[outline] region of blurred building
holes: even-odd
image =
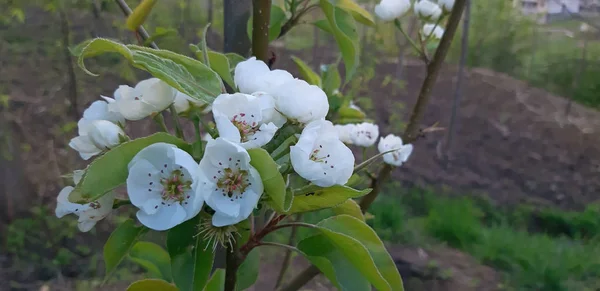
[[[538,21],[543,23],[555,20],[570,18],[572,14],[579,14],[582,7],[586,8],[596,5],[597,7],[600,0],[514,0],[513,3],[526,15],[530,15],[537,17]]]

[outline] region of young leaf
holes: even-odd
[[[330,33],[328,34],[333,34],[333,31],[327,19],[321,19],[314,22],[313,21],[313,25],[317,26],[317,27],[325,32]]]
[[[333,208],[332,207],[333,212],[337,215],[341,215],[346,214],[361,220],[361,221],[365,221],[365,218],[359,205],[356,201],[352,199],[348,199],[348,200],[341,204]]]
[[[251,158],[250,164],[259,172],[264,185],[265,192],[270,198],[268,204],[279,213],[285,213],[291,206],[293,197],[286,192],[286,185],[284,180],[278,169],[278,166],[271,157],[268,152],[260,148],[247,150]]]
[[[203,291],[223,291],[224,289],[225,277],[225,270],[223,269],[217,269],[213,274],[210,279]]]
[[[375,22],[373,16],[359,5],[351,0],[328,0],[333,4],[338,7],[343,9],[351,13],[354,19],[363,24],[371,26],[375,26]]]
[[[218,73],[221,78],[229,85],[233,87],[235,86],[230,68],[229,60],[226,55],[213,51],[208,50],[208,57],[211,69]],[[194,52],[199,60],[203,58],[203,51],[196,46],[189,46],[192,48],[196,47],[195,48]]]
[[[145,279],[143,280],[137,281],[131,284],[127,289],[127,291],[150,291],[148,290],[157,291],[178,291],[178,288],[171,284],[165,281],[157,279]]]
[[[294,61],[298,68],[302,76],[306,81],[307,83],[321,87],[322,87],[322,84],[320,76],[316,73],[304,62],[300,59],[294,56],[292,56],[293,61]]]
[[[135,66],[146,70],[156,77],[164,81],[181,92],[191,97],[209,104],[221,93],[221,80],[218,74],[198,60],[166,50],[156,50],[151,48],[128,45],[129,49],[134,52],[132,56],[133,62]]]
[[[365,118],[366,117],[365,113],[359,110],[345,106],[340,107],[338,113],[340,117],[340,118],[349,119],[356,119],[361,120]]]
[[[110,150],[97,158],[87,167],[86,172],[80,182],[69,196],[69,201],[82,204],[96,200],[103,195],[113,189],[126,182],[128,174],[128,164],[131,160],[139,151],[148,146],[155,143],[161,142],[173,144],[186,151],[190,152],[190,146],[182,140],[166,133],[156,133],[156,134],[126,142]]]
[[[109,278],[121,261],[126,257],[130,250],[140,238],[148,229],[142,226],[138,227],[133,220],[126,220],[112,232],[104,246],[103,251],[106,272],[105,281]]]
[[[171,260],[171,265],[174,282],[181,291],[195,291],[202,290],[208,281],[212,267],[214,258],[214,254],[211,248],[207,248],[206,244],[201,235],[196,235],[198,231],[197,227],[199,219],[195,218],[187,221],[169,230],[167,237],[167,247]]]
[[[176,89],[189,96],[208,103],[212,103],[216,96],[221,93],[221,81],[218,74],[197,60],[170,51],[153,49],[134,45],[124,45],[108,39],[97,38],[90,41],[87,41],[77,46],[70,51],[78,57],[78,64],[88,74],[94,75],[85,68],[84,61],[85,58],[107,53],[118,53],[125,57],[136,67],[144,70],[156,77],[164,81]]]
[[[340,50],[345,64],[346,70],[345,82],[347,83],[353,76],[359,64],[359,51],[358,34],[354,20],[350,14],[343,10],[334,6],[327,0],[320,0],[320,5],[328,21],[334,37]]]
[[[303,252],[304,256],[323,273],[338,290],[347,291],[357,291],[370,290],[370,286],[369,282],[350,262],[340,250],[323,234],[318,234],[306,238],[298,243],[298,249]]]
[[[150,13],[154,5],[156,4],[157,0],[143,0],[133,11],[128,17],[126,21],[126,27],[132,31],[136,31],[140,25],[144,23],[147,17]]]
[[[258,279],[260,266],[260,255],[259,248],[254,248],[248,255],[245,260],[241,264],[237,272],[236,290],[240,291],[248,288],[252,286],[256,281]]]
[[[138,241],[131,249],[129,252],[129,258],[143,267],[155,278],[158,278],[170,282],[172,281],[171,268],[171,264],[169,254],[161,247],[155,243],[142,241]]]
[[[369,188],[359,191],[346,186],[335,185],[335,186],[324,188],[313,186],[308,190],[302,192],[305,193],[295,193],[291,208],[286,212],[289,214],[312,211],[336,206],[351,198],[355,198],[363,196],[369,193],[372,189]]]
[[[233,72],[238,63],[243,61],[246,59],[243,57],[235,53],[225,53],[225,55],[228,59],[230,67],[230,71]]]
[[[362,273],[377,290],[404,291],[402,280],[393,260],[387,251],[383,243],[374,230],[362,221],[349,215],[340,215],[325,219],[317,224],[318,228],[336,247],[353,266]]]
[[[341,83],[341,78],[338,69],[338,63],[327,65],[323,67],[322,75],[323,85],[322,87],[328,96],[332,94],[334,90],[340,89]]]

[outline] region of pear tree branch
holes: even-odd
[[[415,141],[420,133],[419,129],[434,86],[445,58],[448,52],[453,38],[456,32],[467,0],[456,0],[447,24],[447,28],[431,61],[427,66],[427,75],[424,80],[421,87],[416,104],[413,108],[408,125],[402,137],[403,141],[407,144]],[[377,178],[372,181],[373,191],[364,197],[360,203],[361,210],[365,212],[370,206],[380,192],[383,184],[390,175],[393,167],[385,164],[379,173]],[[299,289],[314,277],[320,273],[317,267],[312,265],[303,271],[287,285],[277,291],[295,291]]]

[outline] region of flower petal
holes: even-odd
[[[79,136],[74,138],[69,142],[69,146],[75,150],[78,151],[82,159],[87,160],[96,155],[100,154],[103,150],[99,149],[94,145],[89,137],[84,135],[85,136]]]
[[[77,214],[89,208],[89,206],[70,202],[68,199],[68,197],[73,190],[75,188],[71,186],[67,186],[62,189],[57,197],[57,203],[55,213],[58,218],[61,218],[68,214],[75,213]]]
[[[144,225],[149,228],[157,231],[161,231],[169,229],[185,221],[186,213],[183,207],[179,203],[175,203],[168,206],[159,207],[159,209],[154,215],[149,215],[140,210],[136,213],[136,215],[139,221]]]
[[[159,170],[147,160],[139,159],[132,164],[130,162],[129,174],[126,181],[128,195],[130,200],[133,205],[139,208],[143,208],[147,200],[161,199],[161,195],[163,188],[160,181],[161,177]]]

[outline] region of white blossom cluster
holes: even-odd
[[[208,106],[174,89],[159,79],[153,78],[139,82],[135,87],[121,86],[115,91],[112,98],[106,97],[91,104],[79,122],[79,136],[72,139],[69,145],[87,160],[117,146],[128,139],[123,130],[126,120],[134,121],[153,116],[173,105],[177,113],[182,114],[195,107],[212,112],[218,136],[207,135],[203,158],[198,162],[190,154],[174,145],[165,143],[155,143],[139,151],[129,163],[126,184],[129,201],[137,208],[137,218],[143,225],[158,231],[166,230],[194,217],[207,205],[213,210],[212,224],[218,227],[236,224],[249,217],[263,195],[264,186],[259,173],[250,163],[251,159],[248,150],[265,146],[287,122],[297,124],[303,128],[295,145],[289,147],[290,164],[297,174],[313,184],[322,187],[345,185],[353,174],[355,163],[354,154],[347,145],[366,147],[373,146],[379,137],[379,126],[369,123],[335,125],[325,119],[329,111],[328,97],[321,88],[295,78],[286,71],[269,69],[264,62],[251,58],[238,64],[235,69],[234,80],[239,92],[232,94],[221,94]],[[78,214],[81,231],[87,231],[111,212],[115,197],[114,193],[105,194],[97,201],[84,205],[68,202],[68,196],[75,189],[69,185],[61,191],[57,199],[56,216],[61,217],[70,213]],[[378,149],[387,164],[399,166],[407,160],[412,151],[412,145],[404,145],[399,137],[390,134],[379,141]],[[80,182],[82,171],[73,176],[75,185]]]
[[[413,8],[414,13],[423,23],[421,30],[421,35],[423,39],[441,39],[444,33],[444,29],[441,27],[439,22],[443,16],[449,14],[453,7],[455,0],[381,0],[381,2],[375,6],[374,12],[382,21],[394,21],[405,15]]]

